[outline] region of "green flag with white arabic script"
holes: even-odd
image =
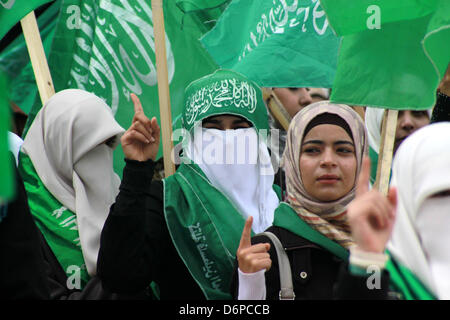
[[[8,135],[8,131],[10,127],[10,115],[11,111],[8,98],[8,92],[9,92],[5,76],[0,71],[0,173],[1,177],[0,181],[0,206],[6,201],[11,199],[14,195],[14,190],[15,184],[13,178],[13,164],[11,161],[12,157],[9,152]],[[2,217],[0,212],[0,222]]]
[[[53,1],[51,0],[0,0],[0,40],[4,37],[8,31],[26,15],[40,6],[44,4]]]
[[[159,106],[155,60],[151,2],[146,0],[94,0],[63,0],[49,59],[49,65],[56,91],[68,88],[79,88],[92,92],[105,100],[111,107],[117,121],[126,129],[130,126],[134,113],[130,93],[138,94],[148,117],[156,116],[159,122]],[[184,89],[192,81],[216,70],[217,66],[197,39],[209,29],[194,15],[184,14],[176,5],[175,0],[163,1],[165,18],[166,46],[173,126],[174,129],[179,128]],[[116,148],[114,159],[115,171],[121,176],[124,163],[122,148]],[[41,105],[36,104],[28,117],[33,120]],[[163,153],[160,147],[159,156]]]
[[[331,87],[336,68],[339,39],[333,33],[318,0],[301,0],[289,1],[275,0],[271,1],[251,0],[234,0],[228,6],[217,22],[215,27],[201,39],[206,49],[220,66],[240,72],[264,87]]]
[[[444,74],[450,59],[450,0],[360,0],[356,1],[336,0],[320,0],[330,24],[339,36],[343,36],[331,98],[333,102],[392,109],[408,109],[423,110],[432,108],[435,103],[437,87]]]

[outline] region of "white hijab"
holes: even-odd
[[[199,166],[214,187],[228,197],[245,219],[253,215],[252,229],[256,233],[262,232],[272,225],[275,210],[280,202],[273,188],[274,178],[274,172],[266,143],[259,139],[256,130],[252,128],[229,130],[208,129],[196,127],[194,131],[194,137],[190,139],[185,150],[186,156]]]
[[[16,134],[12,132],[8,131],[8,137],[9,149],[14,155],[16,163],[16,166],[18,166],[18,163],[19,153],[22,143],[23,145],[23,140]]]
[[[384,113],[384,109],[379,108],[367,107],[365,111],[365,117],[364,117],[366,128],[367,128],[368,138],[370,148],[378,154],[381,142],[381,136],[382,124]]]
[[[53,95],[37,114],[30,128],[20,150],[29,156],[38,175],[49,192],[63,205],[76,214],[81,246],[88,273],[92,276],[96,274],[96,265],[100,242],[100,235],[111,205],[114,201],[118,191],[120,179],[113,171],[113,151],[119,143],[120,136],[126,131],[116,121],[108,105],[101,99],[93,94],[77,89],[67,89]],[[103,142],[115,136],[115,141],[108,146]]]
[[[430,198],[430,196],[445,190],[450,190],[450,123],[443,122],[425,126],[414,133],[405,140],[399,148],[394,159],[393,168],[392,185],[397,187],[398,193],[398,203],[396,221],[388,248],[396,259],[407,267],[440,299],[450,299],[450,201],[450,197]]]

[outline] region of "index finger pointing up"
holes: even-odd
[[[139,112],[143,112],[143,108],[139,99],[134,93],[131,93],[130,96],[133,102],[134,106],[134,110],[135,114]]]
[[[239,246],[242,250],[243,249],[251,246],[251,228],[253,219],[251,215],[246,221],[244,226],[240,242]]]

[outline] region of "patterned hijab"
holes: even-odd
[[[334,241],[348,249],[353,243],[349,226],[347,222],[346,207],[355,198],[356,183],[349,193],[343,197],[334,201],[327,202],[319,201],[308,194],[305,189],[300,174],[299,161],[302,143],[305,133],[305,129],[312,120],[318,116],[325,113],[329,113],[337,115],[347,123],[351,130],[356,153],[357,167],[356,178],[359,174],[361,169],[363,155],[368,153],[368,142],[363,120],[353,109],[346,105],[338,104],[332,104],[328,101],[321,101],[310,105],[298,112],[292,120],[288,130],[286,148],[284,152],[281,165],[284,169],[286,174],[286,184],[288,197],[288,201],[300,217],[312,227]]]

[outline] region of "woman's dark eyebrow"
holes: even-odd
[[[309,140],[304,142],[303,141],[302,145],[311,144],[323,144],[325,143],[321,140]]]
[[[353,146],[355,145],[352,142],[344,140],[339,140],[332,143],[335,145],[347,144]],[[323,144],[325,143],[321,140],[307,140],[309,141],[305,141],[302,145],[311,144]]]
[[[242,123],[244,123],[250,126],[251,127],[253,127],[252,123],[247,120],[243,118],[238,118],[240,119],[237,119],[233,121],[233,125],[238,125]]]
[[[334,145],[348,144],[349,145],[354,146],[353,142],[348,141],[344,140],[340,140],[335,142],[334,141]]]
[[[221,122],[219,120],[212,118],[208,119],[203,120],[203,123],[207,123],[218,124]]]

